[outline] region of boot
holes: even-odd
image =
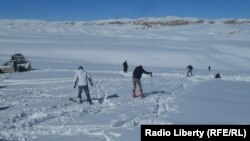
[[[134,89],[132,92],[132,97],[136,97],[136,94]]]
[[[140,96],[143,97],[145,96],[142,90],[140,92]]]
[[[83,101],[82,98],[78,98],[77,102],[78,101],[80,103],[84,102]]]
[[[88,100],[88,102],[90,105],[94,105],[93,104],[92,100]]]

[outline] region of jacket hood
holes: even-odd
[[[76,70],[77,73],[81,73],[86,71],[83,69],[79,69],[81,70]]]

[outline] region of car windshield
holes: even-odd
[[[14,63],[10,61],[5,63],[4,62],[4,66],[12,66],[13,64]]]
[[[27,61],[25,60],[20,60],[19,64],[20,62],[20,64],[27,63]]]

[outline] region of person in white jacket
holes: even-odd
[[[82,100],[82,91],[83,89],[86,95],[87,99],[87,100],[91,105],[92,103],[89,91],[88,85],[88,81],[90,82],[91,86],[93,86],[92,79],[91,75],[86,71],[84,70],[82,66],[79,66],[78,69],[75,74],[74,78],[75,84],[74,82],[74,87],[75,89],[77,84],[79,89],[78,92],[78,96],[80,103]]]

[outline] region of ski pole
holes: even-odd
[[[152,87],[153,89],[153,84],[152,81],[153,81],[152,78],[153,79],[151,75],[151,89]]]

